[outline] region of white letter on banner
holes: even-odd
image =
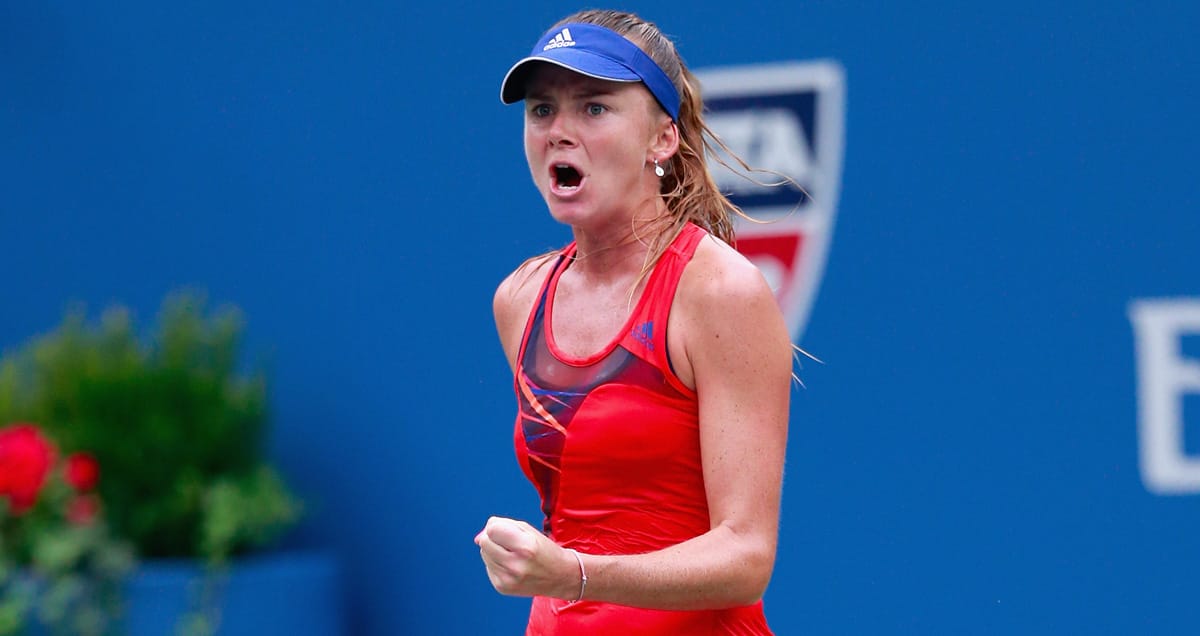
[[[1182,299],[1173,299],[1133,301],[1128,312],[1135,331],[1138,374],[1138,424],[1141,474],[1147,489],[1158,494],[1183,494],[1200,492],[1200,458],[1186,456],[1184,446],[1183,396],[1188,393],[1200,393],[1200,360],[1184,358],[1179,341],[1187,334],[1200,335],[1200,299]]]
[[[752,109],[739,112],[715,112],[706,116],[708,124],[729,148],[754,168],[770,170],[789,177],[800,183],[810,180],[814,167],[811,146],[802,126],[794,114],[782,109]],[[713,175],[722,191],[737,194],[752,194],[759,190],[767,189],[726,170],[714,165]],[[776,178],[769,174],[754,174],[755,179],[773,182]],[[729,163],[731,159],[723,152],[718,154]]]

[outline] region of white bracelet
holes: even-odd
[[[575,549],[565,548],[574,555],[579,565],[581,580],[580,590],[578,598],[574,601],[570,601],[572,604],[583,600],[588,580],[582,559],[578,552]]]

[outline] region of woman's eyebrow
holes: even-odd
[[[613,89],[605,87],[588,87],[586,88],[582,88],[573,93],[576,98],[589,98],[614,95],[615,91]]]

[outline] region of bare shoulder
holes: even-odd
[[[496,289],[493,299],[493,312],[499,338],[511,365],[515,366],[515,353],[519,345],[525,322],[533,306],[542,284],[556,260],[557,251],[531,258],[523,263],[503,279]]]
[[[748,302],[774,304],[774,297],[766,281],[757,267],[733,248],[717,238],[710,236],[701,241],[681,280],[678,293],[685,308],[719,311],[723,307],[736,309]]]
[[[790,342],[782,316],[772,291],[758,268],[741,254],[719,239],[708,237],[700,243],[680,282],[672,312],[672,329],[676,330],[675,352],[681,352],[688,363],[678,369],[681,379],[690,386],[699,379],[703,367],[732,369],[743,365],[764,364],[790,369]]]
[[[558,253],[547,253],[527,260],[506,276],[497,287],[493,301],[494,308],[508,310],[513,304],[520,305],[523,298],[532,301],[533,296],[537,294],[543,281],[555,259]]]

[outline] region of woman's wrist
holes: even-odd
[[[582,601],[585,597],[588,579],[586,569],[581,555],[576,550],[569,548],[564,549],[574,557],[572,560],[573,564],[577,566],[577,577],[578,585],[576,589],[578,594],[566,596],[565,599],[572,603]]]

